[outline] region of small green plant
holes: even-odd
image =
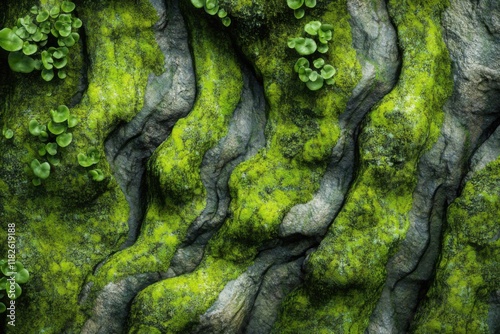
[[[227,27],[231,24],[231,20],[228,16],[228,15],[227,11],[219,6],[218,0],[191,0],[191,2],[195,7],[200,9],[204,8],[207,13],[211,15],[216,15],[220,18],[223,25]]]
[[[2,135],[7,139],[11,139],[13,136],[14,135],[13,130],[12,130],[8,128],[4,127],[2,131]]]
[[[42,181],[48,178],[50,175],[51,168],[60,165],[60,148],[64,148],[70,145],[73,139],[73,134],[67,131],[78,124],[78,118],[70,113],[69,107],[61,105],[56,109],[50,111],[51,119],[47,125],[39,123],[37,120],[33,119],[29,122],[29,131],[33,136],[38,137],[41,143],[38,147],[37,152],[40,158],[44,158],[48,161],[41,162],[37,159],[33,159],[30,164],[34,177],[32,181],[35,186],[41,185]]]
[[[5,290],[6,295],[2,292],[0,292],[0,300],[7,296],[9,299],[14,300],[18,298],[22,293],[22,289],[20,285],[26,283],[29,279],[30,276],[28,270],[24,268],[21,262],[17,261],[13,264],[9,264],[9,263],[5,258],[0,261],[0,269],[3,275],[0,279],[0,291]],[[0,313],[5,312],[7,308],[5,304],[0,301]]]
[[[333,36],[333,26],[329,24],[323,24],[319,21],[311,21],[305,25],[304,30],[311,37],[305,37],[289,38],[287,43],[289,48],[295,49],[298,54],[302,56],[311,56],[311,60],[301,56],[296,62],[294,66],[294,71],[298,74],[299,78],[311,91],[315,91],[321,89],[325,83],[329,85],[333,85],[335,81],[333,77],[335,76],[336,72],[335,68],[320,57],[313,60],[312,57],[316,51],[323,54],[327,53],[329,48],[328,45]],[[309,67],[312,61],[313,68]]]
[[[94,147],[89,147],[86,153],[79,153],[77,158],[80,165],[86,168],[90,167],[99,163],[101,157],[98,149]],[[104,174],[101,169],[93,169],[88,172],[94,181],[100,182],[105,178]]]
[[[61,5],[32,7],[29,14],[18,19],[15,27],[0,29],[0,47],[9,52],[8,63],[13,72],[30,73],[35,70],[39,70],[43,79],[51,82],[57,71],[57,76],[61,79],[66,78],[67,74],[65,68],[68,62],[69,49],[79,41],[80,37],[77,31],[82,25],[82,21],[73,15],[75,4],[70,1],[63,1]]]
[[[294,10],[294,15],[297,19],[301,19],[305,14],[304,6],[310,8],[314,8],[316,5],[316,0],[287,0],[287,3],[288,7]]]

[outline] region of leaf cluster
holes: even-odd
[[[35,119],[30,120],[29,125],[29,131],[33,136],[38,137],[41,143],[38,148],[38,154],[40,158],[44,158],[48,161],[41,162],[37,159],[33,159],[30,164],[34,177],[32,181],[35,186],[40,185],[42,181],[50,176],[51,167],[59,166],[61,159],[59,150],[70,145],[73,139],[73,134],[67,131],[78,124],[78,118],[70,113],[69,107],[61,105],[56,109],[50,110],[51,120],[46,124],[41,124]]]
[[[294,71],[299,74],[299,79],[306,84],[309,89],[313,91],[321,89],[325,83],[332,86],[335,82],[333,77],[336,73],[336,69],[331,65],[326,63],[324,59],[320,57],[313,60],[313,55],[317,52],[324,54],[328,52],[329,48],[328,44],[333,36],[333,26],[330,24],[324,24],[319,21],[311,21],[305,25],[304,30],[308,36],[304,37],[288,38],[288,48],[295,49],[298,54],[302,56],[296,62],[294,66]],[[305,56],[311,56],[309,60]],[[310,65],[312,61],[313,69]]]
[[[200,9],[204,8],[207,13],[211,15],[216,15],[220,18],[223,25],[227,27],[231,24],[231,20],[226,10],[223,8],[219,6],[218,0],[191,0],[191,2],[195,7]]]
[[[8,278],[14,277],[15,281],[14,299],[17,299],[21,295],[22,291],[20,284],[24,284],[28,281],[30,276],[28,270],[24,268],[23,264],[16,260],[15,264],[16,269],[13,271],[11,270],[7,260],[2,258],[0,261],[0,270],[4,276],[0,278],[0,299],[5,297],[5,294],[2,292],[3,290],[10,291],[10,283],[8,280]],[[0,313],[6,312],[7,307],[3,302],[0,302]]]
[[[0,47],[10,52],[8,59],[9,66],[13,71],[23,73],[30,73],[35,70],[39,70],[43,79],[51,82],[57,71],[57,76],[62,80],[68,75],[64,69],[68,62],[69,48],[73,46],[79,41],[80,37],[77,31],[82,25],[82,21],[74,16],[75,3],[68,1],[63,1],[61,5],[32,7],[29,14],[18,19],[15,27],[0,29]]]
[[[304,7],[313,8],[316,6],[316,0],[287,0],[287,3],[288,7],[294,10],[294,15],[297,19],[301,19],[305,15],[305,11]]]

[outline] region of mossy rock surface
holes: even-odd
[[[492,0],[472,6],[467,0],[390,0],[308,0],[299,11],[291,9],[302,1],[268,0],[168,0],[75,0],[73,15],[81,19],[80,38],[68,53],[64,79],[43,80],[38,73],[15,73],[8,68],[8,52],[0,49],[0,222],[0,239],[7,240],[7,224],[16,223],[16,255],[31,273],[16,304],[16,327],[0,322],[2,333],[339,333],[384,332],[440,333],[490,333],[500,330],[499,213],[500,201],[498,105],[500,29],[489,15],[500,18],[500,7]],[[57,0],[0,2],[0,29],[12,26],[34,6],[72,8],[72,2]],[[316,46],[305,52],[289,47],[299,38],[311,38]],[[67,113],[51,112],[64,104],[69,109],[70,127]],[[313,84],[325,69],[323,86]],[[7,254],[8,242],[0,242],[0,252]],[[193,57],[180,62],[182,54]]]

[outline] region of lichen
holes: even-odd
[[[390,256],[404,237],[409,226],[408,214],[412,206],[412,194],[416,184],[417,163],[421,155],[436,141],[443,118],[442,107],[452,89],[449,56],[440,31],[439,17],[444,1],[432,3],[420,1],[418,5],[413,2],[396,3],[392,0],[389,4],[389,11],[396,24],[403,57],[401,76],[395,88],[378,103],[367,117],[359,139],[360,170],[343,207],[316,251],[309,257],[306,267],[307,274],[306,287],[287,298],[280,320],[275,327],[277,332],[293,333],[295,324],[302,322],[301,326],[315,332],[326,330],[342,333],[365,331],[386,277],[385,266]],[[299,300],[310,305],[326,305],[328,306],[303,310]]]
[[[498,217],[500,216],[500,158],[489,164],[483,169],[475,173],[465,186],[460,196],[448,207],[447,218],[448,225],[445,231],[442,246],[442,256],[437,267],[436,276],[424,302],[420,308],[413,326],[413,332],[418,333],[440,332],[445,333],[490,333],[488,326],[488,315],[490,295],[500,287],[500,246]]]

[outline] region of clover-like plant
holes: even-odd
[[[49,111],[51,119],[47,125],[41,124],[35,119],[31,120],[29,124],[29,132],[34,136],[39,138],[42,143],[38,147],[37,152],[40,157],[44,157],[47,161],[45,163],[53,167],[59,166],[61,161],[60,156],[60,148],[64,148],[70,145],[73,139],[73,134],[67,130],[74,127],[78,124],[78,118],[74,115],[71,114],[69,108],[64,105],[60,105],[55,109]],[[32,180],[34,185],[40,185],[45,178],[36,177]],[[34,163],[34,167],[38,164]]]
[[[98,149],[94,147],[89,147],[86,153],[79,153],[77,157],[78,161],[81,166],[86,168],[90,167],[99,163],[101,157],[100,153]],[[100,169],[92,169],[87,173],[91,176],[93,180],[99,182],[105,179],[104,172]]]
[[[191,4],[192,3],[194,7],[199,8],[199,9],[204,8],[207,13],[211,15],[216,15],[220,18],[223,25],[227,27],[231,24],[231,20],[228,16],[228,15],[227,11],[219,6],[218,0],[191,0]]]
[[[67,74],[65,68],[68,62],[69,49],[79,41],[80,37],[77,31],[82,25],[82,21],[74,16],[75,4],[70,1],[63,1],[61,5],[53,5],[33,6],[29,14],[17,20],[16,27],[0,29],[0,47],[10,52],[8,59],[9,66],[13,71],[23,73],[30,73],[35,70],[40,70],[43,80],[50,81],[57,75],[60,79],[66,78]]]
[[[8,128],[4,127],[2,131],[2,135],[7,139],[11,139],[12,138],[14,134],[13,130]]]
[[[317,51],[320,53],[327,53],[329,48],[328,45],[333,36],[333,26],[329,24],[324,24],[319,21],[309,21],[304,27],[304,31],[312,37],[303,37],[289,38],[287,43],[289,48],[295,49],[298,54],[302,56],[312,56]],[[300,80],[305,83],[308,88],[313,91],[321,89],[325,83],[332,86],[335,82],[333,77],[336,73],[336,69],[322,58],[311,59],[314,69],[310,67],[310,60],[304,57],[300,57],[296,62],[294,66],[294,70],[298,75]],[[297,1],[296,6],[301,1]]]
[[[103,180],[104,180],[105,177],[104,174],[101,169],[94,169],[89,171],[89,175],[92,176],[93,180],[99,182]]]
[[[306,85],[310,90],[314,91],[318,90],[322,88],[325,82],[329,85],[333,85],[334,81],[333,76],[335,75],[336,71],[334,67],[328,64],[325,64],[325,60],[322,58],[315,59],[313,62],[314,69],[310,68],[310,63],[308,59],[302,57],[297,60],[294,66],[294,71],[299,74],[299,79],[306,84]]]
[[[22,293],[22,289],[20,285],[29,281],[30,275],[28,271],[21,262],[17,261],[14,264],[10,263],[5,259],[0,259],[0,270],[4,276],[0,278],[0,291],[5,290],[9,299],[17,299]],[[0,302],[0,313],[6,312],[7,307],[3,302]],[[0,300],[6,296],[4,292],[0,292]],[[13,289],[10,287],[13,286]]]
[[[38,159],[33,159],[30,164],[32,170],[35,176],[32,181],[34,185],[40,185],[42,180],[46,179],[50,176],[50,172],[51,168],[49,163],[47,162],[40,163]]]
[[[287,0],[287,3],[288,7],[294,10],[294,15],[297,19],[301,19],[305,14],[304,6],[310,8],[314,8],[316,5],[316,0]]]
[[[86,154],[82,153],[79,153],[77,157],[78,159],[79,164],[83,167],[89,167],[93,165],[98,163],[100,159],[100,154],[97,148],[93,147],[89,147]]]

